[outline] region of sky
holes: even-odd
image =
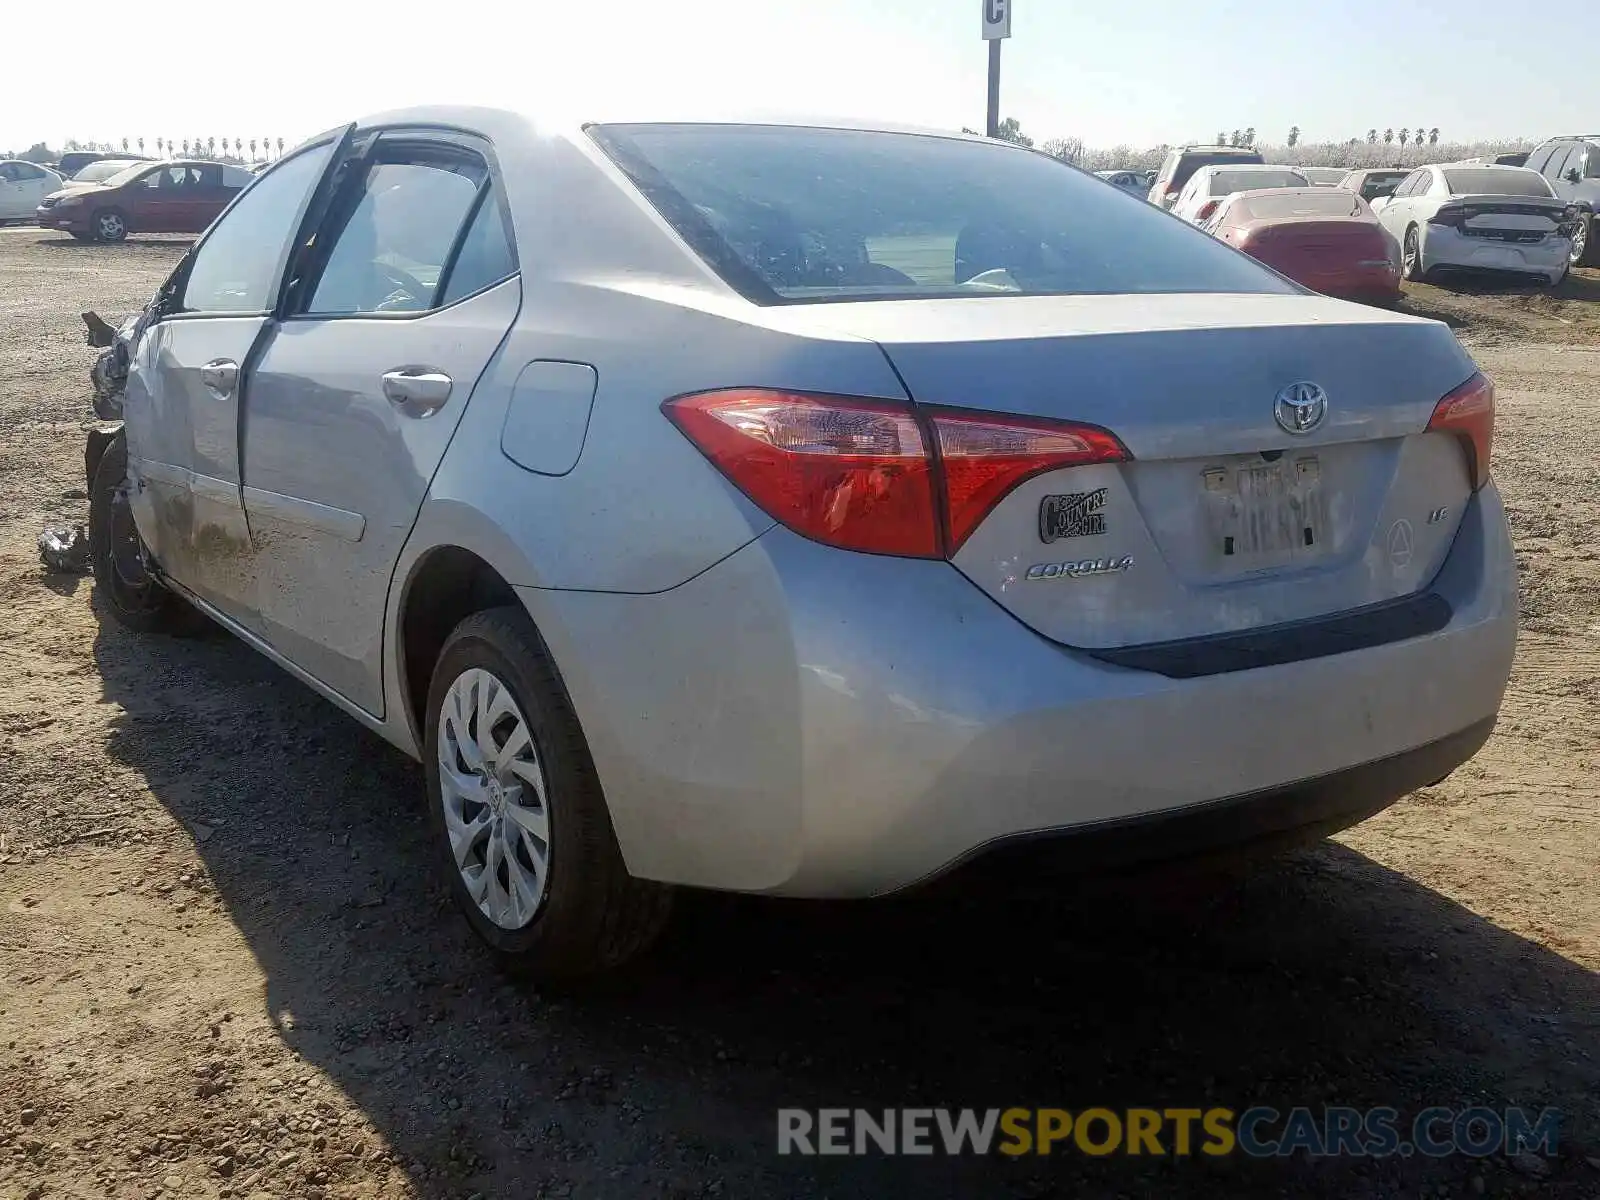
[[[12,52],[0,74],[0,150],[86,139],[282,136],[289,143],[367,113],[424,102],[486,104],[560,116],[650,119],[653,115],[788,112],[875,118],[939,127],[984,127],[986,51],[980,36],[982,0],[460,0],[271,0],[259,5],[197,0],[143,0],[105,31],[87,36],[67,10],[21,2],[5,21]],[[1293,124],[1306,142],[1362,138],[1369,127],[1438,126],[1444,141],[1547,136],[1600,124],[1589,90],[1538,38],[1505,38],[1504,6],[1487,0],[1454,0],[1444,11],[1432,0],[1013,0],[1013,37],[1004,44],[1001,108],[1035,138],[1076,137],[1100,147],[1209,140],[1219,131],[1254,126],[1264,142],[1279,143]]]

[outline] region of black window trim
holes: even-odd
[[[381,143],[385,146],[410,141],[425,143],[457,155],[474,157],[484,168],[484,177],[449,250],[435,286],[432,305],[425,309],[390,312],[313,313],[305,310],[337,238],[318,236],[323,248],[305,261],[306,270],[295,279],[296,286],[281,297],[277,318],[282,323],[358,320],[405,321],[427,317],[465,302],[520,275],[521,261],[499,164],[487,137],[453,126],[408,124],[362,128],[359,149],[338,165],[348,169],[339,179],[340,194],[330,197],[316,221],[315,232],[319,235],[340,229],[347,214],[345,202],[363,195],[368,170]],[[453,273],[462,244],[487,194],[496,198],[515,270],[447,304],[438,304]],[[304,254],[312,232],[304,229],[296,244]]]

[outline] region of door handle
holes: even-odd
[[[220,399],[231,395],[236,385],[239,368],[236,362],[226,359],[217,359],[203,365],[200,373],[202,382],[207,389]]]
[[[386,372],[382,377],[384,394],[389,401],[406,416],[427,417],[442,407],[449,399],[454,383],[447,374],[425,368],[399,368]]]

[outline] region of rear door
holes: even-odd
[[[239,418],[243,372],[276,304],[283,264],[309,202],[335,152],[339,139],[331,136],[286,159],[260,181],[190,253],[174,277],[159,321],[148,329],[136,349],[124,406],[136,521],[162,570],[190,591],[248,628],[256,625],[253,557],[240,493]]]
[[[33,209],[27,205],[28,192],[21,184],[19,174],[19,163],[0,163],[0,219],[16,219],[32,215]]]
[[[352,703],[375,715],[383,714],[381,655],[386,595],[397,558],[475,384],[516,317],[521,296],[509,223],[487,145],[470,136],[394,129],[379,136],[349,172],[315,240],[319,250],[290,296],[287,319],[274,330],[249,378],[243,441],[244,502],[255,541],[259,609],[265,637],[278,651]]]

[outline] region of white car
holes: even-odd
[[[0,160],[0,222],[16,220],[33,220],[36,209],[43,197],[63,187],[62,177],[52,170],[24,160]]]
[[[1343,181],[1348,172],[1348,168],[1338,167],[1301,166],[1297,168],[1312,185],[1320,187],[1338,187]]]
[[[1224,198],[1235,193],[1264,189],[1312,186],[1300,169],[1291,166],[1260,164],[1227,164],[1202,167],[1198,169],[1179,194],[1169,211],[1192,224],[1201,224],[1213,215]]]
[[[1115,187],[1141,199],[1145,199],[1149,190],[1149,186],[1146,175],[1139,171],[1123,170],[1125,171],[1101,171],[1094,173],[1100,178]]]
[[[1522,167],[1459,163],[1421,167],[1411,172],[1390,197],[1372,203],[1382,225],[1401,243],[1404,278],[1423,281],[1440,267],[1534,276],[1553,285],[1561,281],[1569,270],[1570,240],[1579,213],[1555,195],[1549,184],[1538,172]]]

